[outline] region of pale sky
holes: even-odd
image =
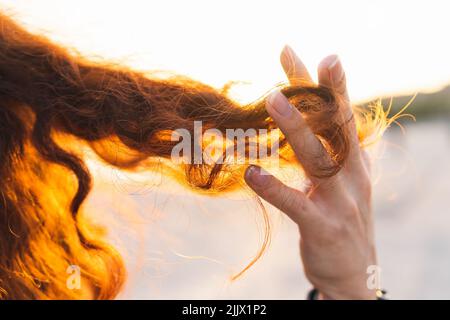
[[[316,67],[322,57],[334,53],[339,54],[347,71],[350,94],[354,100],[358,100],[398,93],[409,93],[419,90],[434,90],[450,82],[449,1],[327,1],[323,0],[293,1],[272,0],[268,1],[207,1],[75,0],[0,0],[0,7],[5,8],[32,29],[44,32],[52,38],[66,45],[74,47],[83,53],[121,61],[138,69],[163,69],[186,75],[218,87],[230,80],[250,82],[234,90],[235,96],[243,100],[252,100],[285,79],[279,64],[279,53],[284,44],[290,44],[309,67],[311,73],[316,77]]]

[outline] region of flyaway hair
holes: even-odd
[[[67,289],[67,266],[79,265],[83,279],[92,289],[92,297],[96,299],[112,299],[118,294],[125,279],[125,268],[119,253],[104,240],[102,230],[82,217],[83,204],[92,187],[92,179],[80,148],[68,141],[75,141],[90,147],[108,164],[124,170],[153,169],[156,162],[162,164],[162,172],[197,191],[212,194],[218,194],[240,188],[246,164],[220,163],[174,163],[171,159],[171,151],[178,142],[170,138],[176,129],[185,129],[193,133],[194,121],[203,121],[203,131],[213,127],[224,133],[229,129],[278,129],[264,108],[265,97],[247,105],[241,105],[227,96],[226,92],[184,77],[158,78],[117,65],[90,61],[50,41],[42,36],[30,33],[7,16],[0,15],[0,297],[4,299],[78,299],[84,297],[82,291]],[[333,166],[319,169],[314,175],[329,176],[336,174],[345,162],[349,151],[349,137],[343,117],[336,103],[336,97],[332,89],[316,86],[305,87],[286,86],[279,88],[295,107],[303,113],[309,125],[326,147],[335,162]],[[378,109],[374,112],[368,110],[354,110],[361,145],[380,133],[388,123],[384,113]],[[282,136],[278,154],[284,163],[294,163],[294,154]],[[255,137],[256,144],[267,146],[267,136]]]

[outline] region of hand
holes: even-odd
[[[273,176],[256,166],[250,166],[245,173],[245,181],[258,195],[285,213],[298,225],[301,236],[300,251],[306,277],[319,292],[322,299],[376,299],[376,292],[367,288],[367,268],[371,265],[376,265],[376,259],[371,204],[371,184],[369,172],[369,158],[360,148],[354,120],[348,122],[351,143],[349,157],[339,173],[329,178],[316,178],[312,173],[318,164],[332,163],[332,160],[319,139],[315,136],[298,110],[290,105],[285,96],[276,90],[267,100],[266,109],[287,138],[311,183],[312,187],[305,193],[287,186]],[[352,111],[347,92],[345,74],[341,63],[336,55],[330,55],[319,64],[318,73],[319,85],[329,87],[339,96],[338,102],[340,110],[344,113],[347,119],[352,119]],[[290,48],[286,46],[281,55],[281,62],[291,84],[300,85],[313,82],[304,65]]]

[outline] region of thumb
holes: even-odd
[[[299,225],[306,223],[311,218],[312,212],[312,202],[308,199],[304,193],[300,191],[285,185],[279,180],[260,167],[251,165],[247,169],[245,173],[245,180],[248,185],[262,198],[282,211],[292,219],[292,220]]]

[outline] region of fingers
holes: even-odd
[[[336,99],[343,116],[342,119],[343,125],[347,126],[349,133],[350,150],[348,160],[344,166],[351,171],[358,172],[362,166],[362,162],[358,137],[352,108],[349,99],[346,81],[346,76],[341,61],[337,55],[331,55],[322,60],[318,68],[318,75],[319,85],[330,88],[336,93]],[[307,145],[306,150],[312,145],[316,146],[309,155],[300,155],[299,147],[291,144],[299,159],[307,172],[309,171],[311,180],[315,179],[310,174],[317,171],[312,163],[316,162],[315,167],[321,166],[323,168],[332,165],[324,154],[324,148],[318,139],[312,133],[305,136],[311,139],[304,139],[304,137],[290,138],[296,140],[305,140]],[[288,45],[282,51],[280,59],[283,67],[292,85],[312,84],[312,80],[305,66],[292,49]],[[287,123],[296,121],[300,124],[296,127],[306,127],[304,130],[298,128],[292,131],[308,131],[305,121],[301,122],[301,114],[297,111]],[[283,131],[283,122],[279,123],[273,114],[271,114],[287,137],[290,134]],[[271,109],[268,107],[269,114]],[[284,121],[279,118],[278,120]]]
[[[342,97],[348,98],[346,83],[346,78],[345,73],[339,58],[337,55],[330,55],[323,59],[319,65],[318,70],[318,75],[319,85],[321,85],[329,88],[333,88],[336,93]]]
[[[319,85],[333,89],[336,94],[336,98],[343,116],[343,122],[348,128],[350,136],[350,152],[349,157],[350,165],[360,162],[360,147],[352,108],[349,99],[345,73],[341,61],[337,55],[330,55],[322,60],[318,68],[318,73]]]
[[[262,198],[276,207],[288,215],[292,220],[298,224],[303,224],[305,220],[311,219],[312,208],[313,204],[301,191],[288,187],[279,180],[261,168],[256,166],[249,166],[245,173],[245,180],[250,187]]]
[[[318,68],[318,75],[319,85],[332,89],[337,95],[337,99],[345,119],[347,120],[351,119],[353,114],[349,100],[346,82],[346,78],[344,70],[339,58],[337,55],[330,55],[322,60]]]
[[[300,112],[290,104],[287,98],[279,91],[275,91],[267,98],[266,108],[268,112],[285,136],[313,184],[316,185],[323,184],[324,178],[317,178],[315,173],[319,172],[323,169],[332,167],[334,164],[330,156],[322,144],[309,127]]]
[[[291,85],[301,85],[311,83],[312,79],[303,63],[289,46],[285,45],[280,56],[280,61],[287,77],[288,77],[289,81]]]

